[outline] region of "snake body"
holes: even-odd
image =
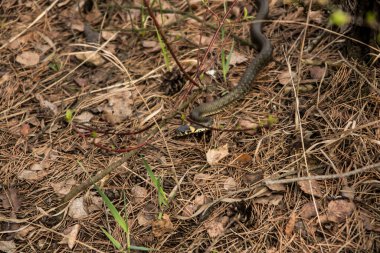
[[[269,9],[268,4],[268,0],[258,0],[259,5],[259,9],[257,13],[255,22],[253,22],[250,28],[251,38],[252,42],[256,45],[259,52],[257,56],[250,63],[247,67],[237,86],[228,94],[220,98],[209,103],[202,104],[192,110],[190,114],[190,119],[198,123],[205,125],[212,125],[212,120],[211,115],[217,114],[230,104],[244,97],[253,87],[252,83],[258,72],[266,66],[270,61],[272,57],[272,45],[262,32],[262,21],[267,17]]]

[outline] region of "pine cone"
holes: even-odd
[[[171,96],[177,93],[183,88],[185,81],[182,72],[179,71],[179,69],[174,69],[163,74],[160,87],[160,91],[164,92],[165,94],[166,95]]]

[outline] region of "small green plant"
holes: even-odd
[[[105,204],[110,211],[113,217],[119,226],[123,231],[125,233],[126,237],[127,244],[124,248],[121,243],[110,234],[105,228],[101,228],[101,229],[114,246],[117,249],[121,251],[126,252],[124,251],[130,252],[130,250],[151,251],[152,249],[140,246],[136,246],[130,245],[130,233],[129,229],[128,224],[118,211],[116,208],[104,192],[96,185],[94,185],[95,188],[98,192],[102,198]]]
[[[153,172],[150,166],[146,160],[142,157],[143,162],[149,176],[157,190],[158,194],[158,199],[159,205],[161,210],[168,205],[168,200],[165,192],[164,191],[162,184],[159,178],[156,177]],[[161,219],[162,217],[162,213],[161,211],[158,218]]]
[[[58,60],[54,60],[52,61],[48,64],[49,68],[56,72],[58,72],[61,68],[61,62]]]
[[[334,25],[341,26],[345,25],[349,23],[351,19],[351,16],[347,13],[342,10],[338,9],[340,10],[336,10],[330,15],[329,22]]]
[[[168,70],[171,71],[170,65],[170,61],[168,51],[165,44],[162,39],[157,29],[156,30],[157,36],[161,50],[161,52],[164,58],[165,64]]]
[[[229,70],[231,57],[233,53],[234,47],[234,41],[232,41],[231,49],[230,50],[226,58],[226,54],[225,51],[222,47],[221,56],[222,68],[223,78],[226,83],[227,79],[227,74]],[[222,41],[224,40],[225,32],[224,28],[221,29]]]
[[[67,109],[65,113],[65,120],[67,123],[71,123],[73,118],[73,111],[71,109]]]
[[[248,13],[248,9],[245,7],[244,6],[243,13],[243,20],[248,21],[253,19],[253,16],[249,15]]]
[[[141,28],[139,30],[139,34],[143,37],[145,36],[146,32],[147,21],[149,16],[150,15],[147,15],[143,6],[141,6]]]

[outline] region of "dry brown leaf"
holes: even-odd
[[[238,6],[234,6],[232,9],[231,13],[232,13],[234,17],[240,17],[241,13],[241,11],[239,7]]]
[[[76,122],[82,123],[86,123],[91,121],[91,120],[94,116],[91,112],[87,111],[85,111],[81,113],[74,118]]]
[[[192,204],[188,204],[184,207],[182,212],[183,216],[188,217],[189,217],[201,206],[205,204],[210,202],[211,200],[211,199],[202,194],[203,195],[197,195],[194,200]]]
[[[282,201],[283,197],[283,196],[278,194],[274,194],[266,197],[260,197],[255,199],[254,202],[254,203],[261,204],[275,205],[275,206],[279,204]]]
[[[161,220],[155,220],[152,224],[152,232],[155,237],[159,237],[167,233],[174,231],[174,227],[170,219],[169,215],[165,214],[164,214]]]
[[[74,81],[79,87],[84,88],[88,87],[89,84],[88,79],[84,78],[76,77],[78,78],[74,78]]]
[[[352,214],[355,209],[355,205],[351,202],[346,200],[340,199],[342,200],[334,200],[330,202],[329,202],[327,210],[327,216],[328,220],[332,222],[339,223],[343,222]]]
[[[322,24],[322,23],[324,19],[324,15],[321,10],[316,10],[318,11],[309,11],[309,17],[311,21],[313,21],[318,24]]]
[[[85,15],[86,22],[87,20],[88,22],[89,23],[98,23],[95,21],[99,21],[102,17],[103,15],[98,8],[94,5],[94,9],[93,7],[90,12]]]
[[[223,217],[213,220],[210,221],[204,224],[205,229],[206,229],[208,234],[211,238],[215,238],[221,236],[225,233],[226,229],[226,225],[227,225],[229,221],[229,217],[227,216],[223,216]]]
[[[286,190],[286,188],[284,184],[268,184],[266,185],[270,190],[280,192],[285,192]]]
[[[198,173],[193,177],[195,178],[193,180],[195,184],[199,185],[206,184],[213,180],[215,178],[211,175],[202,173]]]
[[[131,191],[132,191],[132,194],[134,203],[142,203],[145,199],[148,194],[148,192],[146,188],[139,186],[134,186]]]
[[[79,197],[79,198],[74,199],[70,205],[69,206],[68,215],[74,219],[82,219],[88,217],[88,214],[84,204],[84,199],[83,197]]]
[[[41,94],[36,94],[35,96],[36,98],[39,102],[41,107],[43,108],[50,109],[53,113],[55,115],[59,114],[58,113],[58,109],[56,105],[47,100],[45,100]]]
[[[109,40],[112,41],[116,39],[118,37],[114,35],[116,34],[116,32],[106,31],[102,31],[101,34],[102,38],[107,41]]]
[[[259,171],[255,173],[245,173],[244,177],[242,178],[243,182],[247,185],[252,185],[262,180],[263,180],[264,176],[263,171]]]
[[[19,175],[18,173],[17,178],[21,180],[26,180],[33,181],[40,180],[49,174],[49,172],[45,170],[35,171],[37,170],[23,170]]]
[[[355,192],[353,188],[348,186],[344,186],[341,191],[342,196],[347,198],[352,201],[353,199],[354,201],[355,193]]]
[[[2,200],[2,205],[4,209],[8,209],[10,208],[13,210],[11,211],[17,212],[21,206],[21,202],[18,195],[18,190],[14,188],[11,187],[3,193],[1,194],[0,195],[0,200]]]
[[[229,154],[228,149],[228,144],[226,144],[221,147],[215,149],[211,149],[207,151],[206,157],[207,161],[210,165],[214,165],[224,158]]]
[[[15,242],[12,240],[8,241],[0,241],[0,252],[8,253],[12,253],[16,252],[17,247],[16,246]]]
[[[17,54],[16,61],[17,62],[21,64],[28,67],[29,66],[33,66],[39,63],[40,59],[40,57],[37,53],[30,51],[24,51],[24,52],[18,55]]]
[[[309,70],[311,78],[319,80],[321,80],[325,74],[325,72],[326,68],[324,67],[317,66],[313,66],[309,68]]]
[[[244,154],[240,154],[234,161],[235,162],[242,165],[245,165],[251,162],[252,162],[253,159],[252,156],[246,153],[242,153]]]
[[[235,51],[231,54],[231,56],[229,64],[233,66],[234,66],[241,63],[245,62],[249,59],[246,56]]]
[[[234,178],[230,177],[229,177],[224,181],[223,186],[223,188],[228,191],[232,191],[237,189],[238,185]]]
[[[71,24],[70,26],[72,30],[77,30],[75,31],[83,32],[84,30],[85,25],[84,24],[81,20],[77,19],[73,19],[72,21],[71,19]]]
[[[9,73],[3,73],[0,79],[0,85],[3,85],[4,83],[9,81],[11,76],[10,75]],[[11,85],[13,86],[9,87],[10,88],[19,87],[16,85]],[[15,91],[17,90],[13,90],[13,92]]]
[[[86,199],[88,213],[93,213],[91,212],[102,210],[103,204],[104,203],[103,199],[94,192],[91,193]]]
[[[153,204],[149,203],[147,205],[146,204],[142,210],[138,213],[137,218],[138,224],[145,227],[151,225],[155,219],[158,211],[157,207]]]
[[[258,124],[246,119],[240,119],[238,123],[238,126],[243,129],[245,130],[249,129],[253,129],[251,130],[250,130],[243,132],[251,135],[255,135],[257,133],[257,129],[259,125]]]
[[[28,136],[30,133],[30,125],[27,123],[23,123],[25,124],[22,124],[20,129],[20,133],[24,138]]]
[[[319,197],[319,198],[323,196],[322,192],[321,191],[320,187],[317,181],[316,180],[312,180],[308,181],[309,180],[305,180],[303,181],[299,181],[297,182],[303,192],[310,195],[314,195],[315,197]],[[310,187],[311,185],[311,189]]]
[[[305,204],[304,204],[300,211],[300,217],[306,220],[310,220],[309,219],[314,217],[317,215],[317,211],[313,201],[311,201]],[[317,206],[317,209],[320,210],[320,201],[318,201],[316,202]]]
[[[210,199],[206,197],[206,196],[202,194],[203,195],[197,195],[194,200],[193,202],[195,204],[193,205],[200,206],[210,202]]]
[[[296,214],[297,213],[293,212],[292,213],[285,228],[285,233],[288,237],[292,237],[291,236],[293,233],[296,221]]]
[[[60,182],[56,183],[50,183],[50,185],[53,189],[53,190],[57,195],[62,196],[66,195],[76,183],[76,182],[73,178]]]
[[[43,167],[42,164],[39,163],[35,163],[31,165],[30,170],[35,171],[41,171],[45,169]]]
[[[104,64],[105,62],[105,61],[100,54],[94,51],[86,51],[84,52],[79,52],[75,53],[75,57],[79,60],[82,61],[86,61],[86,63],[89,63],[94,65],[95,66],[100,66]]]
[[[286,85],[290,83],[292,79],[295,81],[296,75],[296,73],[292,71],[291,74],[290,74],[288,70],[286,70],[282,72],[278,77],[279,83],[283,85]]]
[[[134,100],[131,92],[127,90],[118,90],[120,91],[108,99],[108,103],[102,107],[99,108],[102,113],[105,120],[112,124],[117,124],[124,121],[129,118],[132,114],[132,107]]]
[[[70,249],[74,249],[73,248],[75,245],[76,239],[80,229],[80,225],[78,224],[75,225],[70,227],[69,227],[63,231],[63,234],[67,235],[59,242],[57,243],[62,244],[67,244]]]
[[[142,46],[145,48],[154,48],[160,45],[159,44],[157,41],[149,40],[143,40],[142,42]]]
[[[9,44],[9,48],[12,49],[16,49],[20,48],[25,45],[29,42],[33,40],[35,36],[34,37],[34,33],[31,32],[31,33],[26,34],[20,37]]]

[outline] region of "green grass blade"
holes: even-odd
[[[112,243],[116,249],[117,248],[118,250],[122,250],[122,246],[121,246],[120,242],[119,242],[109,233],[103,228],[100,229],[103,231],[103,232]]]
[[[144,247],[140,246],[134,246],[132,245],[128,248],[132,250],[148,251],[153,251],[154,249]]]
[[[109,199],[107,196],[98,186],[94,185],[96,189],[101,196],[106,205],[110,211],[115,220],[122,229],[128,235],[129,230],[127,224],[118,211],[113,204]]]
[[[165,193],[163,189],[162,185],[160,181],[154,174],[150,166],[147,161],[143,158],[142,158],[145,167],[149,176],[152,181],[158,192],[158,198],[160,206],[163,205],[167,205],[168,203],[168,201]]]
[[[166,46],[161,37],[157,29],[156,30],[157,36],[159,43],[159,44],[161,48],[161,52],[164,58],[165,65],[170,72],[170,63],[169,56]]]

